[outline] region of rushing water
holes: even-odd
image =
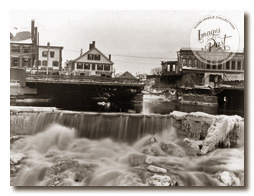
[[[19,169],[12,175],[11,184],[15,186],[141,186],[154,185],[159,181],[170,185],[189,186],[223,186],[227,185],[240,186],[244,186],[244,148],[240,146],[237,148],[229,148],[217,149],[205,155],[200,156],[177,136],[176,130],[172,126],[169,115],[155,115],[116,113],[97,113],[57,111],[49,110],[50,111],[36,112],[24,112],[11,115],[11,134],[27,134],[23,138],[16,141],[11,145],[11,154],[15,155],[20,153],[25,157],[20,163]],[[148,169],[150,165],[163,168],[165,172],[152,172]],[[164,181],[160,179],[165,177]]]

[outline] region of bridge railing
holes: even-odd
[[[106,84],[104,83],[113,84],[135,84],[142,85],[145,83],[138,80],[136,80],[125,78],[127,79],[119,78],[110,78],[95,76],[81,76],[61,75],[53,75],[33,74],[26,74],[26,77],[27,81],[32,81],[41,82],[39,81],[48,82],[56,82],[60,83],[64,82],[73,83],[85,83]]]

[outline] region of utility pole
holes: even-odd
[[[46,73],[48,76],[48,72],[49,62],[49,52],[50,46],[50,42],[48,42],[47,45],[48,50],[47,53],[47,73]]]

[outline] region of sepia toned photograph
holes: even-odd
[[[245,71],[248,65],[245,59],[244,36],[244,11],[182,10],[9,10],[10,51],[10,187],[39,186],[123,187],[163,186],[182,187],[246,187],[244,127]]]

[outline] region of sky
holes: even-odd
[[[111,54],[116,74],[128,71],[135,75],[138,73],[144,73],[151,74],[152,69],[161,66],[161,61],[173,60],[177,60],[177,52],[181,47],[190,47],[189,40],[190,32],[194,24],[200,19],[208,15],[222,15],[230,19],[238,28],[240,39],[239,49],[243,50],[244,44],[244,17],[243,12],[237,11],[178,11],[166,10],[162,11],[158,10],[154,11],[106,10],[25,10],[10,10],[9,15],[9,24],[10,30],[15,27],[21,30],[25,29],[30,30],[31,20],[34,19],[39,32],[40,45],[46,45],[48,41],[53,46],[63,46],[63,63],[67,60],[75,59],[79,56],[81,48],[85,53],[88,49],[89,45],[92,41],[96,41],[96,46],[100,51],[106,55]]]

